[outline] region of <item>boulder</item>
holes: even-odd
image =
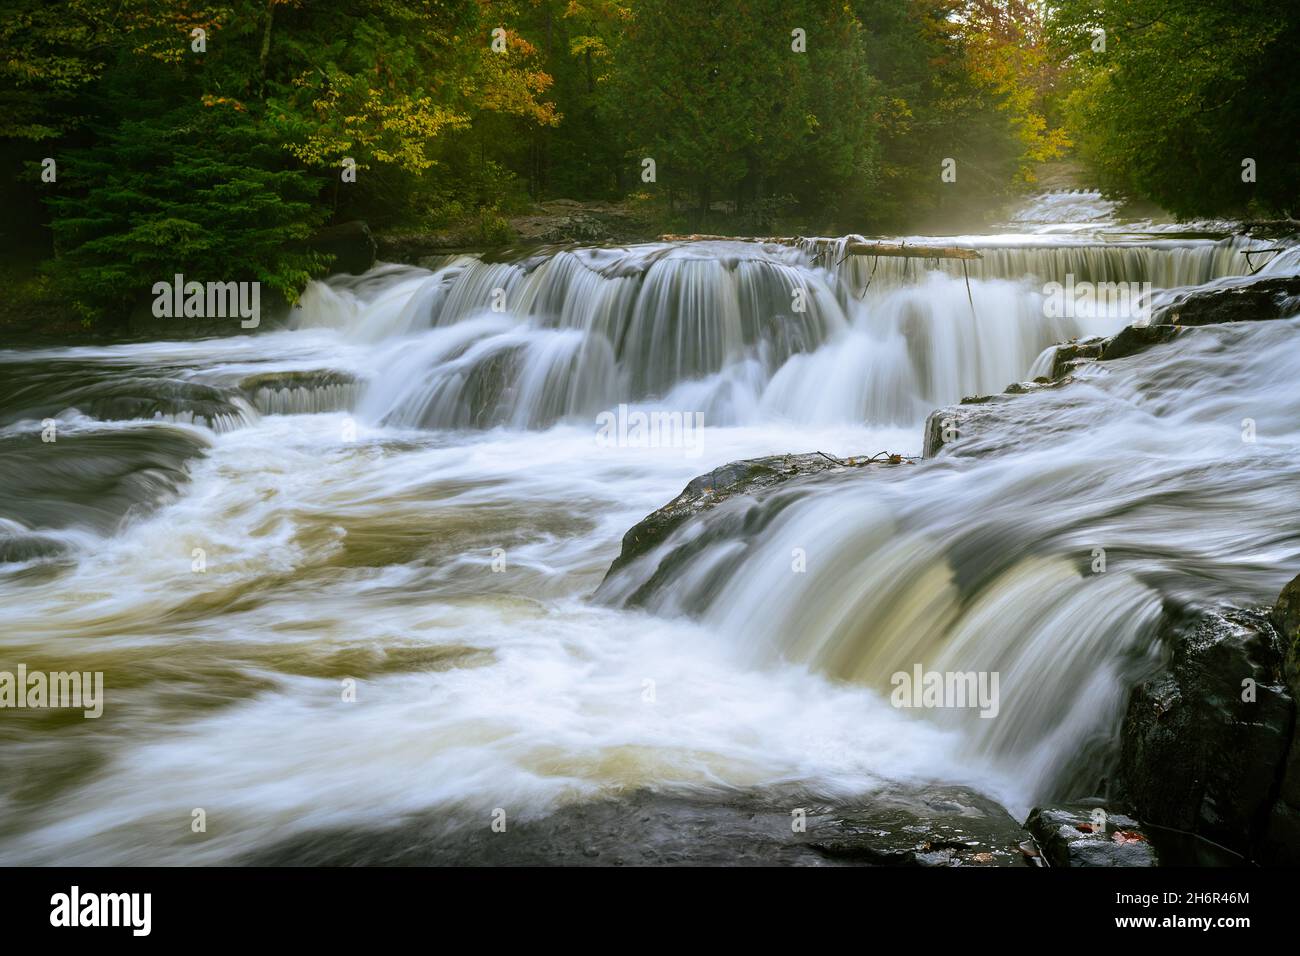
[[[728,463],[692,480],[677,497],[636,524],[624,535],[620,554],[611,565],[605,577],[606,582],[630,563],[666,541],[680,527],[690,519],[736,496],[759,493],[778,485],[826,472],[871,466],[900,464],[906,460],[899,456],[839,459],[820,452],[777,455]]]
[[[347,273],[357,275],[367,272],[375,263],[377,252],[376,242],[367,224],[362,221],[351,221],[319,230],[306,242],[312,251],[334,256],[333,260],[328,269],[329,274]]]
[[[814,819],[807,830],[812,847],[828,857],[839,860],[864,862],[884,866],[960,866],[993,867],[1036,865],[1038,857],[1025,832],[1001,806],[974,791],[960,787],[939,787],[921,791],[888,791],[875,795],[860,807],[840,808]]]
[[[1296,721],[1293,725],[1287,759],[1282,770],[1278,799],[1272,809],[1268,828],[1267,857],[1271,862],[1300,865],[1300,712],[1296,712]],[[1283,674],[1293,699],[1300,700],[1300,576],[1296,576],[1282,591],[1270,614],[1270,619],[1280,638],[1283,655]]]
[[[1082,804],[1070,804],[1062,806],[1034,808],[1024,825],[1036,842],[1048,864],[1054,867],[1150,867],[1159,865],[1158,856],[1149,836],[1137,820],[1124,814],[1108,812],[1103,808]]]
[[[1293,695],[1300,696],[1300,575],[1283,588],[1270,614],[1271,620],[1278,633],[1283,645],[1285,675]]]
[[[1118,782],[1122,796],[1139,816],[1150,823],[1198,835],[1253,859],[1270,857],[1268,829],[1295,722],[1294,698],[1282,678],[1282,651],[1267,612],[1226,608],[1176,617],[1167,624],[1161,638],[1171,652],[1166,668],[1133,690],[1122,728]]]

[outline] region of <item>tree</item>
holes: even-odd
[[[1252,0],[1224,3],[1201,0],[1109,0],[1100,7],[1077,0],[1062,0],[1051,17],[1053,37],[1070,68],[1071,91],[1066,107],[1069,126],[1083,156],[1108,191],[1152,200],[1182,216],[1239,214],[1249,208],[1294,214],[1300,207],[1300,152],[1294,147],[1300,122],[1300,67],[1294,52],[1300,48],[1300,12],[1292,5]],[[1254,182],[1242,165],[1253,159]]]
[[[626,130],[629,164],[654,159],[657,183],[694,196],[702,217],[715,197],[733,199],[738,203],[792,186],[806,192],[833,193],[855,175],[866,177],[872,130],[860,117],[872,94],[859,28],[848,7],[812,2],[783,3],[778,0],[737,0],[723,5],[682,5],[666,0],[638,0],[613,52],[613,70],[603,98],[605,114]],[[803,32],[802,48],[796,49],[795,29]]]

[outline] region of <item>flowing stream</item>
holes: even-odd
[[[6,709],[0,719],[0,863],[232,862],[303,833],[390,828],[430,815],[449,831],[546,816],[579,802],[641,790],[695,795],[797,788],[831,798],[862,795],[893,782],[969,784],[1021,815],[1039,799],[1076,795],[1103,769],[1128,687],[1160,661],[1155,631],[1166,603],[1270,601],[1299,568],[1300,320],[1211,327],[1134,357],[1085,368],[1070,385],[1017,397],[1011,421],[925,461],[878,474],[836,473],[763,500],[734,499],[697,522],[703,545],[637,608],[624,599],[648,572],[634,564],[596,592],[628,529],[702,473],[733,460],[785,452],[920,455],[924,417],[935,408],[1028,379],[1050,345],[1076,336],[1113,333],[1140,316],[1119,309],[1049,316],[1044,282],[1150,282],[1154,293],[1247,275],[1249,240],[1193,238],[1155,224],[1120,224],[1095,193],[1042,196],[1000,234],[941,240],[982,250],[976,263],[845,257],[839,244],[783,246],[728,242],[553,250],[504,263],[464,255],[310,285],[287,329],[214,339],[0,352],[0,670],[103,671],[106,699],[98,720],[60,709]],[[892,707],[889,675],[913,667],[1000,673],[998,715]],[[659,411],[704,424],[660,443],[602,436],[599,416]],[[1294,250],[1272,257],[1265,272],[1299,271]]]

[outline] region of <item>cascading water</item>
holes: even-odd
[[[54,711],[9,711],[0,727],[0,861],[187,862],[240,860],[299,834],[382,829],[430,813],[446,831],[479,826],[496,806],[525,821],[575,802],[642,789],[691,794],[797,788],[827,797],[861,795],[893,782],[972,784],[1019,812],[1100,766],[1127,685],[1155,664],[1153,633],[1165,602],[1269,599],[1296,567],[1300,537],[1286,493],[1298,475],[1296,321],[1206,329],[1157,350],[1083,371],[1072,385],[1020,396],[992,432],[974,435],[932,460],[870,475],[833,473],[762,498],[729,500],[681,531],[697,538],[637,609],[623,605],[652,569],[634,561],[597,590],[626,530],[700,474],[729,461],[787,451],[919,453],[923,418],[934,408],[1026,379],[1044,349],[1069,337],[1116,332],[1132,314],[1049,315],[1044,282],[1150,282],[1157,291],[1247,275],[1246,240],[1110,237],[1099,198],[1065,204],[1089,222],[1055,230],[1028,216],[1012,234],[943,240],[983,252],[972,264],[842,256],[842,244],[693,243],[547,251],[504,263],[465,255],[310,285],[289,330],[214,340],[0,353],[0,656],[31,669],[104,671],[108,699],[101,719],[66,721]],[[1001,673],[998,717],[899,710],[889,704],[890,673],[916,665]],[[596,416],[620,407],[704,415],[697,443],[599,442]],[[196,839],[188,824],[195,806],[220,823]],[[1257,422],[1258,442],[1241,442],[1241,419]],[[1108,571],[1091,573],[1094,549],[1105,549]],[[807,571],[792,571],[792,550],[805,552]]]
[[[644,402],[704,413],[709,424],[734,425],[766,421],[910,423],[938,404],[1001,388],[1024,375],[1044,348],[1075,336],[1113,332],[1135,318],[1133,313],[1047,318],[1042,301],[1043,277],[1075,275],[1080,282],[1149,282],[1159,289],[1245,273],[1241,241],[1158,242],[1132,246],[1080,245],[993,246],[984,238],[984,259],[975,261],[970,283],[956,265],[843,255],[842,241],[797,247],[728,242],[562,251],[507,264],[458,258],[431,273],[393,271],[388,286],[359,308],[356,291],[318,284],[309,290],[297,326],[335,328],[354,341],[391,341],[383,365],[396,371],[374,385],[359,407],[365,418],[384,424],[425,428],[544,427],[561,420],[589,420],[601,410],[623,402]]]
[[[1300,487],[1294,452],[1300,440],[1300,395],[1286,385],[1300,375],[1300,355],[1291,346],[1300,327],[1297,320],[1255,327],[1201,329],[1194,339],[1084,373],[1072,388],[1021,397],[998,433],[957,446],[962,452],[870,480],[850,472],[762,500],[730,500],[605,582],[604,599],[620,605],[635,591],[652,611],[695,614],[720,633],[731,635],[756,662],[797,661],[835,677],[890,691],[890,677],[919,662],[936,671],[998,672],[1003,692],[999,720],[961,711],[936,711],[950,725],[963,726],[971,759],[991,759],[1038,796],[1050,795],[1071,769],[1087,779],[1083,750],[1112,732],[1128,691],[1159,658],[1153,635],[1165,601],[1186,605],[1222,600],[1268,603],[1300,564],[1300,525],[1287,515],[1290,490]],[[1017,454],[984,456],[1014,428]],[[1240,424],[1248,417],[1267,438],[1244,444]],[[689,559],[674,563],[671,555],[688,540]],[[791,574],[795,554],[806,558],[806,572]],[[658,572],[648,601],[642,586]]]

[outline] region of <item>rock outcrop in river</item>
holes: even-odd
[[[606,597],[614,590],[619,573],[635,562],[653,563],[655,567],[648,580],[623,601],[631,606],[639,605],[647,594],[657,589],[666,575],[696,552],[703,541],[699,534],[689,534],[675,538],[674,534],[691,520],[731,499],[748,495],[756,500],[772,490],[828,473],[843,473],[850,469],[876,470],[905,464],[908,460],[899,455],[885,454],[840,459],[818,452],[788,454],[731,462],[692,480],[676,498],[635,525],[624,535],[621,552],[609,568],[597,595]]]

